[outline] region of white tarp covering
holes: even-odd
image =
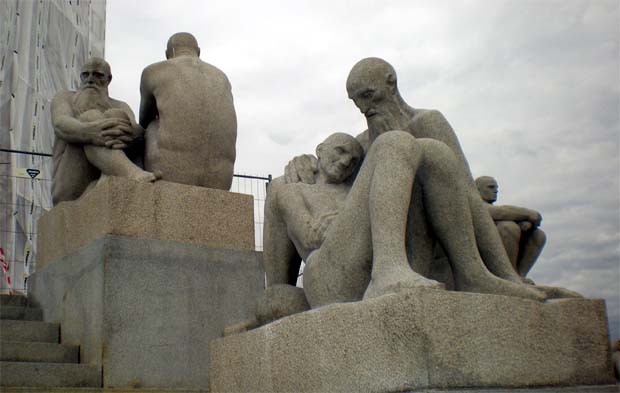
[[[51,99],[61,89],[76,89],[79,84],[79,74],[82,64],[91,56],[104,57],[106,0],[0,0],[0,148],[7,149],[51,154],[54,137],[49,110]],[[24,290],[26,276],[36,269],[36,222],[43,212],[51,208],[51,180],[52,157],[0,152],[0,245],[4,250],[9,265],[14,289]],[[5,275],[0,272],[0,287],[2,294],[8,291]]]

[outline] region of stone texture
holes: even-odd
[[[8,362],[0,362],[0,386],[6,386],[17,387],[21,386],[36,387],[97,387],[101,386],[101,374],[100,369],[92,365],[76,364],[48,363]]]
[[[276,284],[267,288],[258,300],[256,314],[258,324],[262,325],[287,316],[309,310],[310,307],[305,296],[303,288],[293,286],[284,284]]]
[[[59,325],[56,323],[49,323],[37,321],[9,320],[0,320],[0,340],[5,341],[29,341],[36,342],[59,343]]]
[[[41,269],[48,262],[72,252],[92,241],[107,234],[163,240],[170,240],[225,249],[242,250],[253,250],[255,246],[254,231],[253,196],[167,182],[143,183],[116,177],[105,177],[90,191],[78,200],[59,204],[44,215],[39,221],[37,269]]]
[[[42,319],[42,310],[37,308],[25,307],[2,306],[0,309],[0,319],[13,320],[22,320],[37,321]]]
[[[227,190],[231,187],[236,151],[237,122],[230,82],[223,71],[199,59],[200,49],[194,37],[188,33],[178,33],[169,38],[166,51],[167,60],[146,66],[142,74],[140,88],[141,95],[140,114],[140,124],[146,129],[145,168],[160,175],[163,180],[192,185]]]
[[[177,242],[107,235],[91,243],[71,254],[51,262],[31,276],[30,299],[43,309],[45,321],[62,321],[62,344],[80,345],[80,362],[102,366],[104,387],[135,387],[208,389],[209,342],[221,336],[225,327],[255,317],[255,300],[264,289],[264,276],[260,252],[217,249]]]
[[[5,361],[33,362],[56,363],[78,363],[79,348],[77,346],[46,343],[15,341],[2,341],[0,349],[0,360]]]
[[[388,295],[360,302],[335,304],[288,317],[249,332],[216,340],[211,347],[211,392],[394,392],[428,388],[564,386],[606,384],[612,383],[607,327],[604,302],[600,300],[566,299],[545,303],[509,297],[427,289]]]
[[[116,389],[98,388],[73,388],[69,387],[61,388],[38,388],[34,387],[30,388],[18,387],[15,388],[9,387],[2,390],[3,393],[208,393],[208,390],[196,389],[181,389],[177,388],[163,389],[156,389],[148,388],[144,389],[136,388]],[[607,391],[593,391],[591,393],[607,393]]]

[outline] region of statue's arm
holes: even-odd
[[[141,77],[140,90],[141,96],[139,118],[139,124],[145,129],[148,127],[149,123],[155,119],[158,115],[158,112],[156,102],[154,95],[153,76],[154,70],[153,72],[152,65],[144,69]]]
[[[74,93],[66,91],[57,94],[53,99],[51,105],[51,115],[52,123],[56,137],[61,139],[69,143],[84,144],[91,144],[101,146],[105,145],[106,140],[100,135],[103,129],[111,127],[119,122],[113,119],[106,119],[90,122],[84,122],[80,121],[74,117],[73,110],[71,105],[72,99]]]
[[[294,286],[296,284],[298,273],[301,263],[301,258],[295,246],[289,236],[286,224],[278,206],[279,204],[277,198],[279,189],[285,184],[283,177],[278,177],[271,182],[269,186],[265,203],[264,218],[264,228],[263,232],[264,238],[263,259],[267,282],[267,287],[277,284],[289,284]]]
[[[320,247],[323,239],[323,233],[321,233],[321,225],[312,215],[300,188],[304,186],[303,184],[285,184],[279,191],[277,198],[280,211],[286,224],[288,232],[294,243],[299,245],[305,249],[299,251],[303,254]]]
[[[521,222],[525,221],[530,222],[536,227],[540,225],[542,218],[541,214],[534,210],[526,208],[508,205],[488,205],[489,212],[494,221],[508,221]]]

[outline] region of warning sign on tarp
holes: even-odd
[[[42,174],[40,170],[36,168],[17,168],[16,167],[14,176],[33,179],[40,179],[42,178]]]

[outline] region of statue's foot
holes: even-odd
[[[502,279],[487,272],[483,277],[465,280],[455,283],[456,290],[460,291],[477,293],[492,294],[517,297],[539,301],[543,301],[548,297],[541,291],[536,289],[536,287],[522,283],[518,283]]]
[[[538,285],[533,286],[533,288],[537,289],[546,296],[545,299],[548,300],[554,299],[573,298],[584,298],[581,294],[561,287],[557,287]]]
[[[266,288],[262,295],[258,299],[256,305],[256,318],[259,325],[263,325],[284,317],[309,310],[310,306],[305,295],[304,289],[286,284],[276,284]]]
[[[364,300],[381,296],[386,294],[403,292],[404,290],[425,288],[430,289],[445,289],[444,284],[431,279],[426,278],[415,272],[409,268],[399,268],[393,269],[386,273],[378,274],[372,277],[363,297]]]
[[[524,284],[531,285],[536,285],[534,281],[531,279],[526,277],[522,277],[521,279]]]
[[[223,332],[223,336],[228,336],[245,332],[254,328],[258,326],[258,321],[255,319],[251,319],[243,322],[232,325],[225,327]]]
[[[142,170],[137,170],[129,176],[129,178],[139,182],[145,182],[143,183],[153,182],[157,180],[157,176],[153,173]]]

